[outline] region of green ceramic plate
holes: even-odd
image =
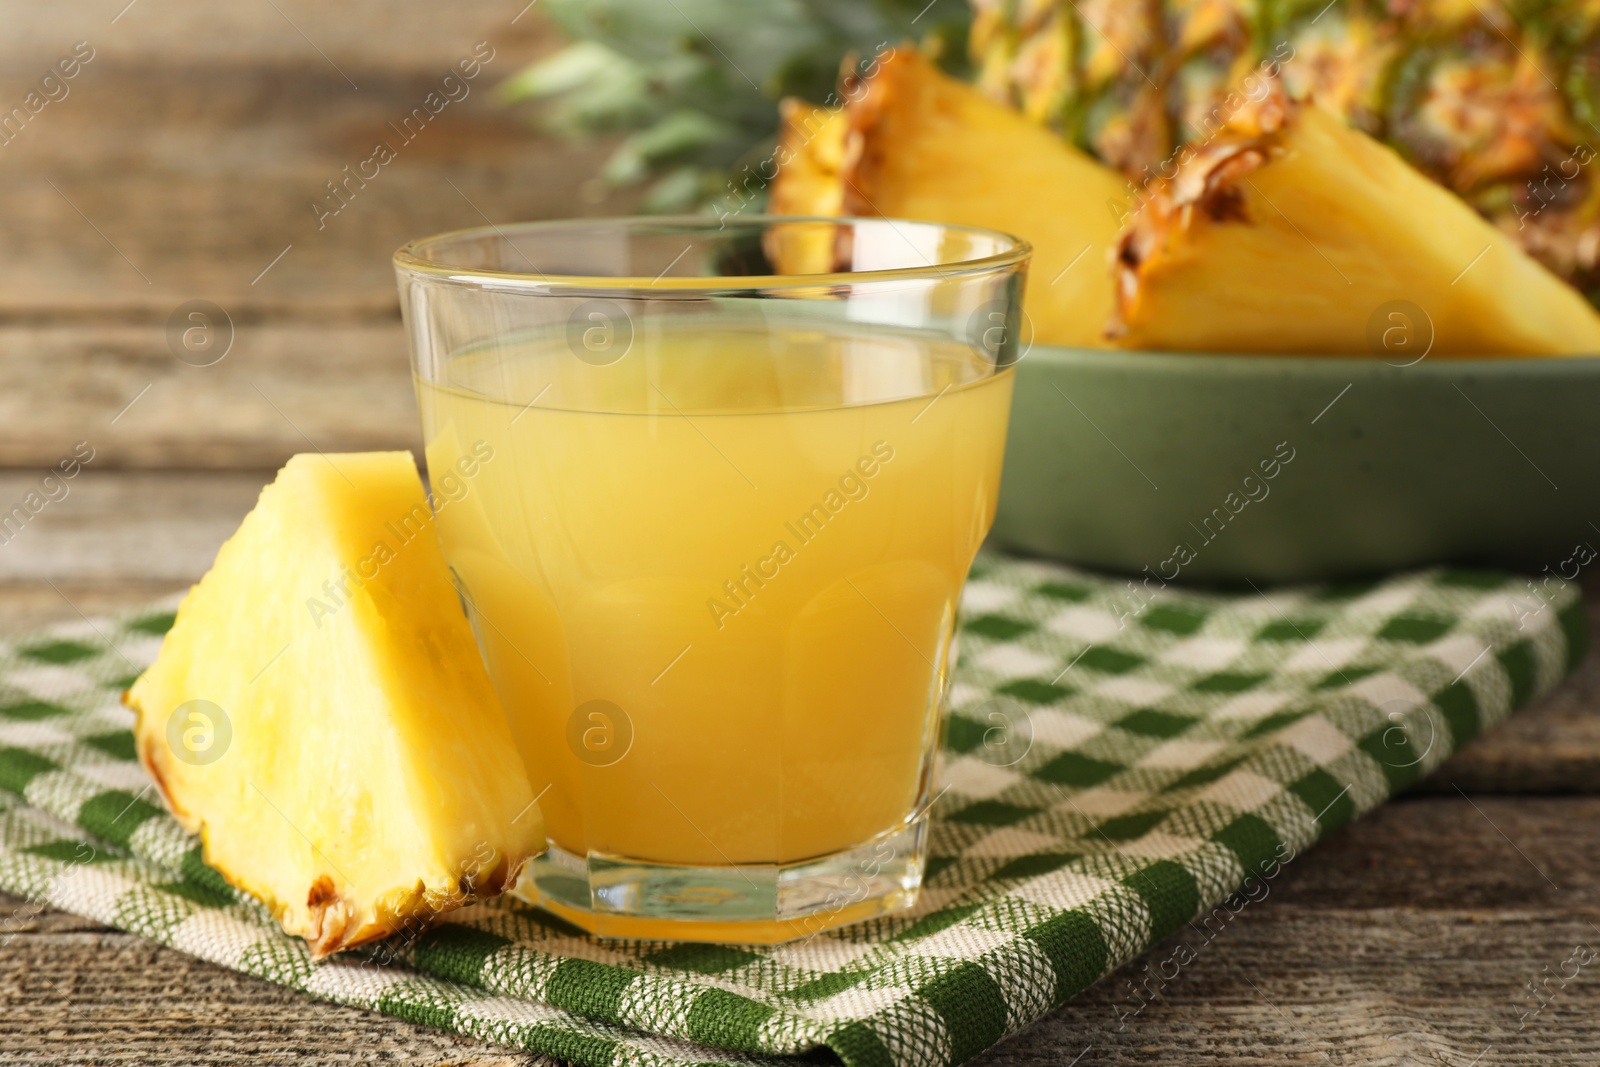
[[[1036,346],[1019,363],[1005,470],[993,540],[1002,547],[1116,571],[1157,574],[1175,581],[1258,582],[1344,577],[1443,562],[1571,572],[1600,546],[1600,357],[1429,361],[1401,367],[1375,359],[1114,352]]]

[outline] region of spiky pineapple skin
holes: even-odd
[[[232,885],[259,898],[289,933],[306,939],[315,958],[422,925],[435,916],[505,889],[545,843],[541,816],[442,559],[414,461],[404,452],[296,456],[290,460],[219,553],[215,565],[184,599],[154,664],[135,681],[123,700],[135,713],[136,750],[178,823],[200,836],[206,861]],[[226,743],[202,759],[175,739],[171,723],[199,700],[227,724]]]
[[[1431,178],[1453,190],[1558,274],[1591,294],[1600,288],[1600,187],[1591,165],[1600,134],[1600,3],[1491,0],[1131,0],[1117,5],[1075,0],[975,0],[971,44],[981,86],[1124,172],[1130,183],[1127,208],[1137,209],[1149,187],[1170,177],[1173,155],[1182,144],[1204,143],[1217,134],[1216,115],[1238,111],[1244,82],[1276,64],[1290,93],[1322,104],[1392,147]]]
[[[1116,258],[1118,312],[1113,334],[1126,347],[1248,353],[1292,352],[1363,357],[1427,358],[1582,355],[1600,351],[1600,313],[1460,199],[1428,179],[1383,145],[1319,104],[1291,102],[1278,92],[1228,125],[1214,141],[1189,154],[1178,172],[1123,229]],[[1253,284],[1263,278],[1282,278],[1280,285]]]

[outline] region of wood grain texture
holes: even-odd
[[[303,63],[247,66],[133,67],[113,57],[98,58],[80,73],[71,96],[41,112],[14,142],[0,147],[0,192],[7,204],[8,255],[0,263],[0,316],[30,319],[68,315],[160,319],[186,299],[209,298],[235,315],[389,314],[397,304],[389,256],[403,241],[440,230],[598,210],[581,199],[572,176],[594,170],[601,146],[575,146],[532,137],[525,118],[494,103],[494,87],[531,55],[530,49],[505,43],[459,103],[451,103],[407,143],[394,129],[481,38],[465,33],[441,43],[436,72],[371,71],[359,93],[313,54]],[[370,180],[348,186],[344,210],[321,221],[313,205],[338,206],[325,183],[341,183],[383,141],[397,156]]]
[[[392,321],[307,323],[270,320],[235,324],[231,349],[215,365],[195,366],[175,358],[167,347],[165,323],[0,325],[0,467],[49,467],[85,440],[96,452],[91,468],[277,469],[293,452],[420,448],[420,432],[405,340],[397,318]]]
[[[295,451],[417,447],[417,423],[388,257],[407,238],[488,221],[627,212],[629,197],[600,200],[588,180],[610,146],[562,144],[531,133],[528,114],[498,106],[493,87],[556,39],[527,0],[206,3],[202,0],[91,0],[71,6],[0,0],[0,114],[81,39],[96,49],[66,98],[49,105],[0,151],[0,467],[1,516],[82,440],[96,458],[16,534],[0,537],[0,639],[85,615],[127,610],[181,590],[201,575],[279,463]],[[1174,954],[1170,941],[983,1058],[986,1067],[1122,1067],[1137,1064],[1482,1064],[1600,1064],[1600,965],[1583,970],[1534,1015],[1527,987],[1556,972],[1578,944],[1600,944],[1600,662],[1593,656],[1566,687],[1454,756],[1430,781],[1295,862],[1210,942],[1187,930],[1198,956],[1133,1015],[1130,989]],[[0,897],[0,1063],[224,1064],[258,1062],[527,1065],[539,1060],[357,1010],[332,1007],[59,912]],[[189,366],[174,355],[166,328],[176,306],[200,298],[221,305],[234,326],[233,348],[213,367]],[[392,128],[481,40],[495,55],[469,92],[404,144]],[[312,206],[381,140],[398,155],[321,225]]]
[[[1214,939],[1190,929],[1148,953],[1031,1029],[977,1061],[987,1067],[1062,1066],[1087,1046],[1082,1067],[1180,1063],[1387,1065],[1600,1063],[1600,1036],[1593,1021],[1600,1006],[1600,963],[1583,968],[1564,986],[1553,980],[1578,945],[1600,950],[1595,890],[1600,879],[1600,800],[1436,797],[1396,801],[1289,864],[1263,900],[1212,926]],[[1159,979],[1181,940],[1197,957],[1164,986]],[[1544,1010],[1527,987],[1539,983]]]
[[[504,1067],[554,1062],[463,1039],[442,1031],[402,1023],[360,1010],[309,1001],[302,995],[259,979],[234,974],[135,937],[97,928],[28,932],[0,942],[0,1059],[4,1063],[101,1064],[232,1064],[265,1060],[349,1064],[383,1063]],[[38,920],[44,926],[62,926],[51,912]]]
[[[494,222],[628,210],[627,196],[600,202],[582,192],[609,146],[555,141],[533,134],[531,114],[499,104],[496,86],[556,40],[526,4],[407,5],[403,14],[370,2],[338,10],[305,2],[252,5],[138,4],[113,23],[122,1],[67,14],[15,3],[0,4],[8,35],[0,43],[0,113],[81,39],[97,50],[61,100],[47,105],[14,136],[0,137],[0,229],[8,254],[0,260],[0,468],[48,465],[73,441],[95,442],[101,467],[194,468],[276,467],[294,450],[413,447],[417,425],[389,255],[404,241],[424,234]],[[231,322],[233,346],[215,366],[194,367],[175,356],[168,320],[192,299],[212,301]],[[396,129],[480,42],[494,54],[466,91],[417,130]],[[397,154],[372,180],[346,178],[382,142]]]
[[[170,0],[161,4],[142,0],[84,0],[66,7],[21,0],[0,0],[0,23],[7,28],[0,45],[0,88],[23,86],[34,80],[34,67],[81,38],[91,40],[103,54],[150,68],[205,60],[233,67],[325,57],[342,68],[361,67],[395,70],[432,69],[453,42],[492,36],[545,43],[553,36],[529,0],[453,0],[448,4],[378,0],[342,0],[337,6],[318,0],[274,0],[269,4],[219,4],[198,0]]]
[[[1064,1067],[1081,1053],[1081,1067],[1165,1064],[1466,1065],[1490,1046],[1484,1065],[1583,1064],[1600,1060],[1600,964],[1583,967],[1564,985],[1554,979],[1577,947],[1599,948],[1600,798],[1426,798],[1397,801],[1287,865],[1263,899],[1177,935],[978,1061],[986,1067]],[[494,1049],[365,1013],[327,1005],[48,910],[12,924],[0,909],[0,1000],[0,1060],[11,1062],[54,1047],[58,1062],[228,1063],[272,1055],[305,1057],[307,1062],[497,1065],[526,1062]],[[1181,942],[1193,951],[1193,960],[1159,978]]]
[[[66,484],[66,496],[47,504],[0,547],[0,582],[98,584],[110,588],[123,581],[191,583],[208,569],[220,545],[236,528],[272,475],[271,471],[194,474],[167,472],[106,473],[93,470],[92,465]],[[0,472],[0,514],[8,511],[41,483],[41,475],[30,472]]]

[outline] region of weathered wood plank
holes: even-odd
[[[1458,788],[1464,792],[1589,793],[1600,791],[1600,654],[1600,601],[1590,599],[1591,652],[1587,660],[1562,687],[1529,710],[1516,715],[1483,738],[1466,747],[1436,774],[1417,786],[1418,791],[1454,794]]]
[[[1385,1065],[1439,1063],[1464,1067],[1491,1045],[1482,1065],[1591,1064],[1600,1056],[1600,967],[1586,966],[1569,982],[1542,987],[1543,1011],[1526,987],[1560,973],[1577,946],[1600,947],[1593,904],[1600,877],[1600,798],[1437,798],[1397,801],[1286,866],[1264,896],[1231,916],[1186,930],[979,1061],[987,1067],[1064,1067],[1082,1052],[1081,1067],[1182,1063]],[[402,1023],[324,1005],[119,934],[46,913],[0,948],[0,1056],[9,1059],[53,1042],[81,1061],[213,1064],[297,1051],[324,1061],[416,1063],[494,1064],[503,1053]],[[1172,969],[1181,942],[1195,958]]]
[[[438,85],[447,66],[470,53],[472,41],[441,43],[438,74],[372,74],[356,93],[325,65],[157,70],[117,67],[112,59],[87,66],[57,114],[47,108],[15,142],[0,148],[0,193],[7,205],[7,256],[0,263],[0,316],[29,318],[64,315],[165,317],[180,302],[209,298],[235,315],[391,314],[396,304],[389,254],[404,241],[430,233],[496,222],[594,212],[577,194],[578,183],[597,168],[601,148],[552,142],[531,132],[525,113],[508,111],[493,100],[493,83],[514,71],[519,60],[509,47],[479,76],[469,96],[438,114],[408,143],[393,128]],[[382,142],[397,158],[344,188],[347,206],[323,219],[312,206],[339,207],[325,183],[342,183]]]
[[[191,583],[183,581],[51,581],[0,582],[0,638],[26,634],[45,626],[77,619],[79,611],[89,618],[132,610],[140,605],[183,592]]]
[[[67,494],[57,502],[48,503],[0,548],[0,581],[41,584],[47,581],[112,585],[125,581],[178,583],[195,581],[208,568],[219,546],[237,527],[271,472],[189,475],[174,473],[111,473],[94,471],[91,467],[66,484]],[[0,472],[0,511],[7,511],[40,484],[40,475],[20,472]],[[69,609],[64,618],[76,617]]]
[[[1541,986],[1544,1011],[1526,987],[1559,973],[1577,946],[1600,950],[1593,900],[1599,872],[1600,802],[1594,799],[1427,798],[1397,801],[1288,865],[1262,901],[1245,905],[1235,917],[1181,934],[978,1062],[988,1067],[1061,1066],[1089,1045],[1084,1067],[1179,1063],[1467,1064],[1593,1063],[1600,1059],[1600,966],[1584,966],[1572,981]],[[1181,942],[1195,952],[1193,961],[1175,969],[1171,963]]]
[[[409,447],[416,434],[389,255],[398,244],[420,234],[496,221],[618,209],[584,202],[577,189],[606,148],[558,143],[532,134],[527,113],[508,111],[493,100],[493,85],[552,43],[533,16],[512,27],[500,5],[477,3],[446,34],[435,19],[426,33],[402,19],[400,56],[390,53],[389,32],[348,34],[340,65],[363,75],[356,92],[267,5],[244,23],[268,37],[292,37],[227,60],[196,49],[168,57],[147,34],[140,46],[110,48],[82,69],[69,96],[46,109],[0,152],[0,196],[9,206],[3,229],[9,255],[0,264],[0,467],[52,463],[61,439],[104,439],[101,465],[210,467],[275,466],[309,438],[325,448]],[[166,323],[180,303],[211,300],[232,317],[236,340],[226,359],[212,368],[185,365],[171,352]],[[469,86],[472,94],[448,107],[405,144],[392,127],[435,88],[447,67],[494,33],[495,58]],[[344,188],[350,202],[320,226],[313,202],[332,207],[325,185],[368,156],[379,140],[394,144],[399,156],[373,179]],[[47,50],[42,24],[0,45],[0,54]],[[109,423],[137,395],[141,399],[113,426]]]
[[[532,1067],[539,1059],[359,1010],[320,1003],[262,980],[237,975],[138,938],[112,932],[73,932],[0,939],[0,1058],[9,1063],[210,1065],[285,1058],[301,1062],[356,1064],[385,1063],[471,1067]]]
[[[1600,1042],[1592,1021],[1600,1002],[1600,986],[1590,968],[1561,990],[1549,1008],[1523,1023],[1523,1014],[1538,1006],[1524,986],[1559,970],[1577,947],[1600,944],[1584,913],[1496,918],[1474,915],[1419,915],[1408,910],[1331,912],[1308,916],[1287,908],[1277,917],[1248,916],[1166,985],[1139,1011],[1140,988],[1175,950],[1161,948],[976,1062],[984,1067],[1064,1067],[1082,1052],[1081,1067],[1127,1067],[1157,1063],[1267,1065],[1314,1063],[1354,1067],[1578,1064],[1595,1062]]]
[[[554,141],[533,133],[531,112],[501,105],[495,87],[557,41],[531,4],[486,1],[396,9],[371,2],[333,8],[304,0],[256,5],[96,3],[72,14],[11,1],[0,5],[0,112],[14,118],[0,136],[0,196],[7,205],[4,233],[8,255],[0,263],[0,319],[74,315],[160,321],[185,299],[210,298],[236,315],[391,314],[395,305],[388,255],[407,238],[482,223],[607,211],[579,193],[608,147]],[[81,40],[92,53],[60,97],[18,120],[11,110]],[[348,206],[320,222],[313,203],[336,209],[328,184],[338,183]],[[433,115],[427,101],[454,68],[458,78]],[[394,161],[359,172],[380,142],[394,150]],[[463,59],[482,64],[474,79],[459,79]]]
[[[441,46],[459,40],[475,41],[490,35],[527,44],[547,42],[551,35],[536,6],[524,0],[454,0],[449,4],[395,4],[386,0],[344,0],[335,6],[315,0],[275,0],[270,4],[217,4],[201,0],[169,0],[161,4],[123,0],[88,0],[65,7],[18,0],[0,0],[0,21],[7,29],[0,47],[0,87],[27,85],[62,48],[86,38],[105,56],[153,67],[208,61],[233,66],[319,59],[319,52],[346,69],[363,66],[395,70],[425,69],[437,63]]]
[[[203,367],[178,359],[169,348],[164,321],[142,325],[0,325],[0,467],[49,467],[68,454],[80,440],[95,449],[91,470],[121,467],[234,468],[276,469],[292,453],[312,450],[339,451],[420,447],[420,431],[404,337],[398,320],[366,323],[237,322],[230,350],[216,363]]]

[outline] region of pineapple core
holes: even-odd
[[[414,461],[408,452],[294,456],[267,488],[207,574],[186,596],[156,660],[124,697],[137,714],[137,751],[179,822],[202,837],[205,860],[235,886],[263,900],[287,932],[307,939],[317,957],[404,930],[414,931],[434,915],[501,891],[545,844],[541,815],[442,557]]]

